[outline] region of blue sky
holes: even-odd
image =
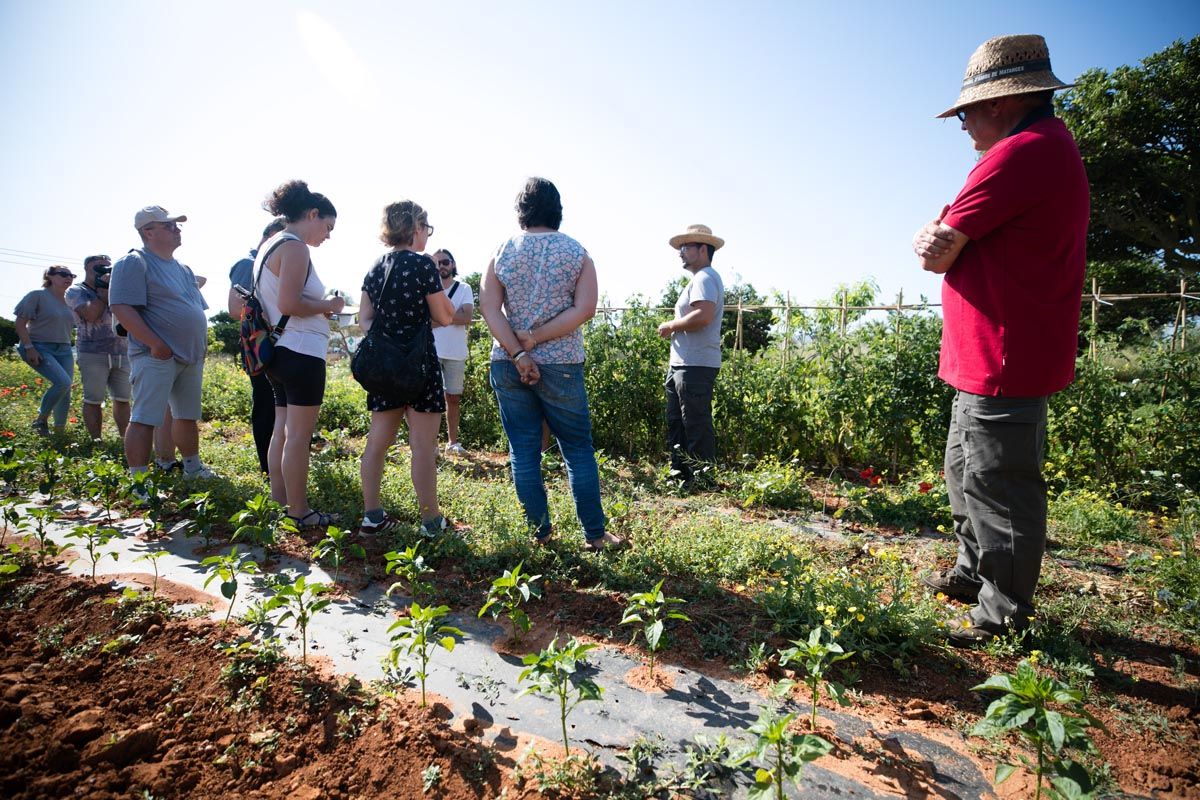
[[[638,292],[654,300],[680,267],[666,239],[699,221],[727,240],[714,263],[729,284],[738,278],[805,303],[830,295],[838,284],[874,278],[884,300],[937,296],[940,278],[919,271],[908,248],[912,232],[953,198],[976,157],[958,123],[932,119],[953,102],[968,56],[982,40],[1004,33],[1041,33],[1048,39],[1055,73],[1068,82],[1089,67],[1115,68],[1200,33],[1200,2],[824,3],[792,2],[342,2],[85,2],[0,0],[0,97],[5,114],[0,146],[0,313],[6,316],[54,258],[78,269],[87,253],[120,254],[139,243],[131,219],[140,206],[156,203],[189,216],[178,258],[211,279],[205,293],[214,312],[223,307],[230,265],[246,253],[269,218],[259,203],[280,181],[297,176],[330,197],[340,212],[333,238],[313,254],[324,283],[358,293],[363,273],[383,250],[376,237],[381,210],[387,202],[410,197],[426,207],[437,230],[430,246],[453,250],[463,273],[482,270],[496,244],[516,230],[512,201],[527,175],[545,175],[558,185],[566,206],[562,230],[582,241],[596,260],[602,291],[613,305]]]

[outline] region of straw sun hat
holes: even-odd
[[[1039,35],[1024,34],[1000,36],[988,40],[978,47],[969,59],[959,96],[953,106],[936,117],[943,118],[952,116],[962,107],[984,100],[1012,95],[1067,88],[1073,85],[1062,82],[1051,71],[1049,51],[1044,38]]]
[[[724,240],[713,235],[710,227],[700,224],[688,225],[685,233],[671,237],[668,244],[674,249],[679,249],[683,244],[694,243],[705,244],[713,246],[714,250],[719,249],[725,244]]]

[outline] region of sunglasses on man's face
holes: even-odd
[[[64,277],[74,279],[75,275],[69,272],[63,271],[51,270],[48,274],[54,277]]]
[[[436,262],[437,265],[443,267],[449,267],[453,265],[453,262],[449,259],[438,259]]]

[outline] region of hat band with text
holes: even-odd
[[[1021,62],[991,70],[964,78],[962,84],[965,88],[1001,79],[1028,72],[1051,71],[1051,63],[1048,58],[1039,60]]]

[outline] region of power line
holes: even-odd
[[[77,257],[69,256],[54,255],[35,251],[28,251],[4,247],[0,247],[0,253],[17,257],[56,261],[71,260],[76,260]]]

